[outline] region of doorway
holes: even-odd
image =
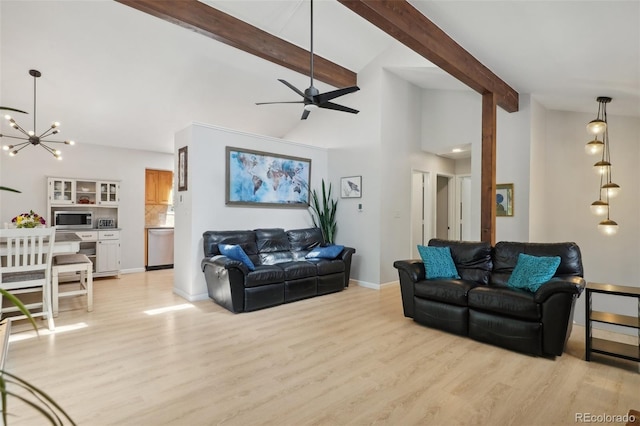
[[[455,237],[457,240],[468,241],[472,241],[470,221],[471,213],[471,175],[461,175],[456,177],[457,182],[456,189],[456,221],[457,225],[455,231]]]
[[[410,240],[411,246],[411,256],[414,258],[419,258],[419,254],[417,250],[417,245],[426,245],[429,240],[433,236],[432,231],[432,216],[433,218],[430,186],[431,176],[429,172],[417,171],[413,170],[412,175],[411,202],[411,236]]]

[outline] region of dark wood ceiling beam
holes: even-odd
[[[269,61],[298,72],[306,76],[310,76],[310,53],[306,50],[196,0],[115,0],[118,2],[185,28],[199,33]],[[338,88],[355,86],[357,82],[357,77],[356,73],[314,54],[314,78]]]
[[[496,233],[495,235],[497,205],[496,200],[496,154],[497,100],[495,94],[491,93],[486,93],[482,95],[482,144],[481,167],[481,241],[488,242],[493,246],[495,243]]]
[[[491,92],[497,96],[498,105],[509,112],[518,112],[518,93],[464,49],[443,31],[420,12],[404,0],[337,0],[342,4],[430,61],[480,94]]]

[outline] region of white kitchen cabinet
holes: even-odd
[[[117,205],[119,202],[119,182],[99,182],[99,199],[98,204],[103,205]]]
[[[119,272],[120,268],[120,248],[119,231],[98,231],[98,236],[96,256],[96,274]]]
[[[47,224],[54,225],[53,220],[55,211],[91,212],[93,216],[93,228],[77,227],[67,226],[66,229],[59,229],[59,232],[74,232],[83,240],[80,244],[80,253],[85,254],[93,263],[94,277],[119,275],[121,266],[120,232],[119,227],[119,199],[120,181],[106,179],[49,177],[47,181],[48,189],[47,212]],[[100,228],[101,224],[110,228]]]
[[[72,179],[56,178],[48,178],[48,196],[49,202],[53,205],[71,205],[75,203],[76,181]]]

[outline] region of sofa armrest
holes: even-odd
[[[411,281],[416,282],[426,279],[424,263],[421,259],[412,259],[410,260],[399,260],[394,262],[393,266],[397,269],[406,273],[407,277],[411,279]]]
[[[349,286],[350,274],[351,265],[352,259],[352,255],[356,252],[355,248],[345,246],[344,248],[338,257],[340,259],[344,262],[345,266],[345,277],[344,286],[345,288]]]
[[[567,293],[575,295],[578,297],[582,292],[586,284],[585,280],[581,277],[556,277],[541,285],[541,287],[534,293],[534,301],[537,303],[543,303],[551,296],[558,293]]]
[[[400,260],[394,262],[394,267],[398,270],[403,308],[405,317],[412,318],[414,317],[415,308],[414,295],[415,291],[414,287],[415,283],[425,279],[425,270],[424,263],[420,260],[412,259],[414,260]]]
[[[201,266],[205,277],[209,297],[232,312],[236,313],[244,311],[244,286],[245,278],[249,271],[247,267],[242,262],[230,259],[224,256],[219,255],[208,258],[204,258],[201,262]]]

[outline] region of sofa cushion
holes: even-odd
[[[317,268],[315,264],[309,262],[301,261],[303,262],[297,261],[293,262],[289,262],[279,263],[277,266],[283,270],[285,280],[292,280],[317,276]]]
[[[467,306],[467,296],[469,291],[474,288],[477,284],[473,282],[469,281],[449,279],[433,279],[429,280],[423,280],[414,284],[414,294],[416,297],[444,302],[463,306]]]
[[[418,245],[417,247],[421,257],[425,265],[425,274],[427,279],[444,278],[450,278],[459,279],[460,277],[453,261],[449,247],[431,247]]]
[[[255,270],[248,273],[245,278],[245,287],[253,287],[277,283],[282,283],[284,280],[284,271],[277,266],[271,265],[260,265],[256,266]]]
[[[231,259],[236,260],[241,262],[251,271],[255,270],[255,266],[251,260],[244,251],[239,245],[219,244],[218,248],[221,254]]]
[[[255,231],[257,247],[259,254],[276,252],[289,251],[291,248],[287,235],[283,228],[272,228],[268,229],[256,229]]]
[[[226,244],[239,245],[243,250],[254,262],[258,261],[256,256],[258,252],[256,241],[256,234],[252,231],[207,231],[203,233],[203,243],[204,253],[206,258],[212,257],[221,254],[218,248],[218,244]]]
[[[495,285],[497,286],[479,286],[470,290],[468,294],[468,307],[487,312],[499,313],[512,317],[537,321],[541,320],[541,305],[534,301],[533,293],[524,290]]]
[[[307,259],[317,258],[328,259],[336,259],[340,254],[345,247],[342,245],[329,245],[324,247],[320,246],[313,249],[304,257]]]
[[[321,276],[326,275],[343,272],[345,271],[345,265],[343,261],[338,259],[326,259],[317,258],[313,259],[309,259],[309,263],[315,264],[317,269],[317,275]]]
[[[296,260],[293,255],[291,251],[281,251],[277,252],[260,253],[259,255],[260,263],[266,265],[274,265],[279,263],[288,262]]]
[[[324,242],[320,228],[310,228],[290,230],[286,232],[290,243],[291,250],[295,252],[303,251],[307,252],[320,245]]]
[[[555,243],[534,243],[512,242],[499,242],[494,246],[493,267],[493,272],[491,275],[491,283],[494,284],[506,285],[512,272],[516,265],[518,260],[518,254],[523,253],[535,256],[559,256],[561,260],[557,270],[554,276],[557,277],[583,276],[583,268],[580,250],[576,243],[571,242]]]
[[[449,247],[458,273],[463,280],[474,281],[483,284],[488,284],[493,266],[492,261],[492,248],[490,244],[486,242],[453,241],[438,239],[431,239],[427,245],[437,247]]]
[[[551,279],[554,275],[560,263],[560,256],[549,257],[545,256],[531,256],[520,252],[516,266],[507,283],[508,287],[527,289],[532,292],[537,291],[540,286]]]

